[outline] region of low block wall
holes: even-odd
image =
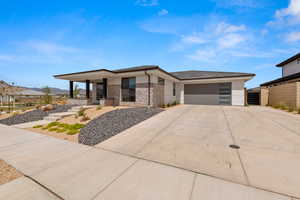
[[[67,104],[74,105],[88,105],[89,104],[88,100],[76,99],[68,99],[67,102]]]
[[[299,82],[295,82],[291,83],[288,83],[268,88],[268,104],[272,106],[278,105],[280,104],[284,104],[294,108],[300,108],[299,100],[300,100],[299,96],[300,94],[300,86]]]

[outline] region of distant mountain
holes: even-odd
[[[51,94],[58,95],[67,95],[69,94],[69,90],[61,89],[59,88],[49,87],[51,91]],[[35,91],[43,92],[43,89],[41,88],[27,88]],[[85,95],[85,91],[84,89],[80,89],[80,95]]]
[[[11,90],[18,91],[22,90],[27,89],[40,92],[43,92],[43,88],[32,88],[28,87],[16,86],[11,85],[6,82],[2,80],[0,80],[0,89],[3,88],[10,88]],[[69,93],[69,91],[67,90],[53,87],[49,87],[51,92],[51,94],[56,95],[68,95]],[[80,88],[80,95],[85,95],[85,90]]]
[[[51,92],[51,94],[58,95],[68,95],[69,93],[69,91],[67,90],[61,89],[59,88],[49,87]],[[28,89],[35,90],[33,91],[43,92],[43,89],[41,88],[26,88]]]

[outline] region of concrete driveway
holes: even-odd
[[[210,106],[183,105],[173,108],[135,126],[112,138],[96,146],[96,147],[149,161],[152,161],[202,174],[239,184],[300,198],[300,116],[264,107],[244,107]],[[232,144],[240,146],[240,149],[233,149],[228,146]]]

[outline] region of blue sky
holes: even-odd
[[[247,87],[254,87],[263,82],[277,78],[281,76],[281,70],[274,65],[299,52],[300,40],[300,0],[197,0],[112,0],[108,1],[100,0],[81,1],[77,0],[55,0],[47,1],[29,0],[25,1],[9,0],[1,0],[0,8],[0,79],[20,85],[32,87],[41,87],[47,85],[54,87],[68,88],[68,82],[54,79],[51,75],[104,68],[113,69],[148,64],[156,64],[168,71],[197,70],[250,72],[258,74],[255,78],[247,83]]]

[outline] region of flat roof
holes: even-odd
[[[182,71],[174,72],[170,73],[177,77],[181,80],[186,80],[203,79],[222,78],[227,78],[240,77],[251,76],[255,76],[255,74],[249,73],[231,72],[227,72],[209,71],[205,71],[192,70],[188,71]]]
[[[299,59],[300,57],[300,53],[299,53],[295,55],[280,63],[275,66],[280,67],[281,67],[289,63],[294,61],[295,60]]]
[[[260,85],[263,86],[267,86],[282,82],[292,80],[298,78],[300,78],[300,72],[298,73],[297,73],[287,76],[280,78],[267,82],[266,82]]]

